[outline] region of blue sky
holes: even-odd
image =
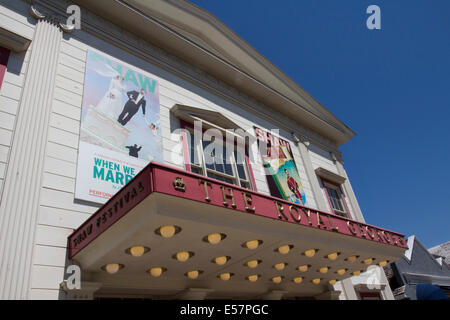
[[[356,137],[341,147],[346,169],[367,223],[372,224],[409,235],[416,235],[427,248],[450,240],[450,0],[397,0],[393,1],[335,0],[285,0],[279,1],[257,0],[192,0],[195,4],[211,12],[312,95],[317,100],[357,133]],[[368,30],[366,26],[366,8],[373,3],[381,8],[381,30]]]

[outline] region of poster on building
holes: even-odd
[[[298,171],[289,142],[274,135],[269,132],[256,127],[254,127],[265,170],[266,170],[266,177],[271,195],[277,197],[302,205],[306,205],[306,197],[303,189]]]
[[[98,203],[104,203],[110,198],[151,161],[163,162],[160,122],[159,88],[158,83],[150,74],[146,74],[95,51],[88,49],[84,84],[76,183],[75,198]]]

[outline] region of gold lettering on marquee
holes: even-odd
[[[375,240],[376,234],[375,230],[373,229],[369,229],[369,228],[367,225],[365,228],[368,235],[374,240]]]
[[[360,231],[361,236],[363,236],[367,239],[370,240],[370,237],[366,230],[367,230],[366,228],[359,224],[357,224],[358,227]]]
[[[199,179],[199,185],[202,184],[203,184],[204,188],[205,196],[205,200],[208,202],[212,201],[211,200],[209,196],[208,186],[212,188],[212,186],[211,182],[206,181],[202,179]]]
[[[308,209],[306,213],[307,218],[308,222],[308,223],[311,227],[313,225],[311,219],[311,211]]]
[[[289,208],[289,212],[293,220],[299,223],[301,222],[301,214],[299,213],[297,208],[292,205],[290,205]],[[295,212],[296,216],[295,217],[293,212]]]
[[[348,221],[347,220],[347,225],[349,230],[352,234],[357,236],[358,232],[357,234],[357,230],[355,226],[350,223],[352,222]]]
[[[277,211],[279,220],[280,218],[281,220],[283,216],[285,220],[289,220],[288,219],[284,213],[284,209],[283,205],[281,205],[278,201],[274,201]]]
[[[329,224],[331,227],[331,231],[339,232],[337,231],[339,231],[338,227],[334,226],[333,221],[332,223],[332,219],[329,215],[328,217],[328,220]]]
[[[327,225],[324,222],[322,218],[318,212],[317,214],[317,227],[321,229],[329,229]]]
[[[247,194],[246,192],[242,192],[243,197],[245,204],[245,209],[250,212],[254,213],[255,211],[255,207],[254,205],[252,209],[250,206],[252,205],[252,201],[251,194]]]
[[[390,244],[392,244],[393,243],[391,235],[388,233],[386,233],[383,231],[381,232],[385,240]]]
[[[223,198],[223,202],[224,206],[228,206],[228,200],[226,199],[231,199],[231,206],[234,208],[236,208],[236,205],[234,199],[233,189],[227,187],[221,186],[222,194]],[[225,189],[229,189],[228,190],[229,193],[226,193]]]

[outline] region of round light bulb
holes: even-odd
[[[356,276],[360,275],[361,271],[355,271],[352,273],[355,277]]]
[[[363,260],[364,264],[369,265],[373,262],[373,259],[371,258],[367,258],[369,259],[365,259],[364,262]]]
[[[329,269],[328,267],[323,267],[319,269],[319,272],[323,274],[327,273]]]
[[[321,280],[320,278],[316,278],[311,281],[315,284],[319,284]]]
[[[302,282],[303,278],[301,277],[297,277],[293,279],[294,283],[299,284]]]
[[[192,270],[194,271],[189,271],[187,274],[187,276],[191,279],[197,279],[199,275],[199,271],[197,270]]]
[[[247,241],[246,243],[246,247],[251,250],[252,250],[256,249],[259,245],[259,241],[257,240],[250,240],[252,241]]]
[[[116,263],[111,263],[113,264],[107,264],[105,268],[105,269],[109,274],[113,274],[118,272],[120,268],[120,265]]]
[[[346,271],[346,269],[340,269],[336,271],[338,273],[336,274],[343,275]]]
[[[276,270],[280,271],[284,269],[285,267],[285,263],[277,263],[279,264],[275,264],[274,267]]]
[[[209,243],[214,245],[219,243],[220,242],[222,238],[221,234],[217,233],[212,234],[208,235],[208,241]]]
[[[335,285],[337,281],[333,279],[334,280],[330,280],[329,283],[331,285]]]
[[[298,269],[298,270],[302,272],[306,272],[308,269],[308,265],[301,265],[303,266],[299,266]]]
[[[379,264],[379,266],[383,267],[387,265],[387,261],[381,261]]]
[[[226,256],[223,256],[215,258],[215,263],[219,265],[223,265],[227,262],[227,258]]]
[[[314,249],[309,249],[311,250],[307,250],[304,252],[305,256],[309,257],[310,258],[314,256],[316,252],[316,250]]]
[[[258,280],[258,275],[250,275],[249,277],[248,275],[248,279],[250,282],[254,282]]]
[[[160,234],[165,238],[170,238],[174,235],[176,230],[174,226],[172,225],[168,225],[170,226],[164,226],[160,228]]]
[[[328,256],[328,260],[329,259],[333,261],[337,259],[338,255],[338,253],[334,252],[336,253],[332,253],[328,254],[327,258]]]
[[[163,271],[164,270],[160,267],[153,267],[155,268],[151,268],[150,273],[153,277],[157,277],[161,276],[161,275]]]
[[[251,268],[256,268],[258,265],[258,260],[252,260],[247,262],[247,266]]]
[[[224,273],[220,274],[220,279],[224,281],[228,281],[230,279],[231,275],[230,273]]]
[[[280,246],[278,249],[278,252],[281,254],[285,254],[289,253],[290,249],[290,246],[288,245],[282,245],[284,246]]]
[[[134,257],[140,257],[144,254],[145,250],[146,249],[142,246],[135,246],[130,248],[130,254]]]
[[[346,259],[348,262],[352,262],[356,261],[357,257],[355,256],[351,256]]]
[[[189,252],[183,251],[185,252],[178,252],[176,255],[177,260],[181,262],[184,262],[188,260],[190,256]]]
[[[281,276],[277,276],[273,278],[272,277],[272,282],[277,283],[275,284],[281,283],[282,279],[282,278]]]

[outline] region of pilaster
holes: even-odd
[[[18,112],[16,127],[4,184],[4,192],[0,208],[0,299],[28,299],[31,284],[32,262],[35,233],[38,213],[49,122],[53,97],[58,59],[63,28],[56,17],[50,14],[43,14],[31,5],[29,15],[37,20],[32,41],[32,48]]]
[[[301,136],[300,138],[293,134],[293,140],[296,144],[298,148],[304,165],[308,180],[309,180],[314,198],[318,209],[324,211],[329,212],[330,209],[326,203],[324,198],[322,194],[323,191],[321,189],[311,161],[308,150],[308,147],[310,143],[306,138]]]

